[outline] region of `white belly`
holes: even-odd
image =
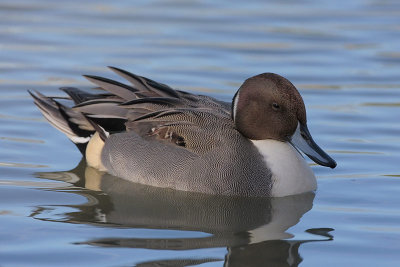
[[[256,146],[263,158],[267,166],[272,171],[272,183],[271,196],[275,197],[279,197],[303,193],[316,190],[317,184],[315,176],[313,172],[299,152],[289,143],[272,140],[252,140],[253,144]]]

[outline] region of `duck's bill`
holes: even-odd
[[[334,160],[315,143],[306,125],[299,123],[295,133],[294,134],[291,139],[290,142],[293,146],[300,150],[316,163],[323,166],[326,166],[331,168],[335,168],[337,164]]]

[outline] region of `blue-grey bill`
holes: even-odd
[[[315,143],[306,125],[299,123],[295,133],[294,134],[291,139],[290,142],[293,146],[301,151],[316,163],[320,165],[325,166],[332,168],[335,168],[337,164],[335,160],[334,160]]]

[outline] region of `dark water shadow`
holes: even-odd
[[[333,229],[327,228],[306,230],[316,236],[314,240],[293,240],[291,234],[285,231],[291,227],[297,224],[302,216],[312,208],[315,193],[310,193],[280,198],[257,198],[216,196],[165,189],[136,184],[98,171],[89,167],[82,161],[74,170],[63,172],[48,172],[36,173],[39,178],[61,180],[73,184],[73,187],[50,189],[58,191],[67,192],[83,196],[89,201],[81,205],[63,206],[73,208],[77,211],[64,213],[61,219],[56,219],[50,216],[46,216],[46,207],[37,207],[31,216],[40,220],[97,225],[104,227],[124,228],[159,229],[170,229],[186,231],[196,231],[210,234],[204,237],[196,238],[161,238],[111,237],[92,239],[75,244],[103,247],[140,248],[158,250],[172,250],[179,251],[208,248],[226,247],[228,251],[224,259],[212,258],[161,260],[140,263],[136,266],[185,266],[196,265],[207,262],[224,260],[226,266],[297,266],[302,260],[298,248],[304,243],[308,242],[329,241],[333,239],[330,233]]]

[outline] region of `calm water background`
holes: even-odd
[[[305,266],[400,266],[400,2],[395,0],[318,1],[117,1],[41,1],[0,0],[0,266],[184,266],[188,265],[217,266],[282,266],[299,264]],[[26,90],[35,89],[49,95],[61,95],[57,88],[63,86],[92,87],[80,74],[91,74],[116,78],[105,66],[109,65],[121,67],[181,89],[209,94],[228,101],[245,78],[264,72],[275,72],[287,77],[300,89],[307,107],[310,130],[317,142],[337,160],[339,166],[333,170],[313,165],[320,186],[316,194],[278,200],[251,200],[215,198],[177,193],[133,185],[112,177],[102,177],[82,164],[72,171],[82,159],[79,151],[60,133],[47,123],[33,104]]]

